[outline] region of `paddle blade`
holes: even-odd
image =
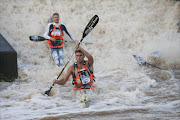
[[[49,96],[50,90],[47,90],[45,93],[45,95]]]
[[[97,24],[99,20],[99,17],[96,15],[95,14],[91,20],[90,20],[85,29],[83,33],[82,39],[83,38],[88,35]]]
[[[47,39],[43,38],[45,37],[34,35],[33,35],[28,38],[32,41],[36,41],[34,42],[39,41],[43,41]]]
[[[142,57],[135,55],[132,56],[137,60],[139,64],[145,65],[146,63],[146,62]]]

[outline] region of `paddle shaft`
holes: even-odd
[[[30,36],[30,40],[36,42],[38,42],[48,40],[53,41],[51,39],[47,39],[41,36],[37,36],[37,39],[32,38],[35,36]],[[64,42],[70,42],[74,43],[76,41],[67,41],[65,39]],[[59,39],[56,39],[56,41],[64,41],[60,39]],[[91,43],[85,42],[85,44],[93,44]]]
[[[157,66],[146,62],[146,64],[159,69],[164,70],[166,69],[163,69]]]
[[[38,38],[40,39],[38,40],[45,40],[43,41],[48,40],[52,41],[54,40],[48,39],[43,38],[45,39]],[[64,40],[58,39],[55,40],[58,41],[62,41]],[[73,41],[63,41],[66,42],[75,42]]]

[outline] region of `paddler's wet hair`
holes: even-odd
[[[83,54],[84,55],[81,50],[75,50],[75,54],[79,52]]]
[[[53,16],[58,15],[59,18],[59,14],[58,13],[54,13]]]

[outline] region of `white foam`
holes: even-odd
[[[119,110],[135,108],[152,108],[156,109],[157,104],[152,101],[153,97],[147,94],[153,94],[153,88],[158,88],[163,91],[169,88],[167,86],[163,89],[157,81],[148,75],[155,72],[139,67],[132,55],[137,54],[147,59],[151,52],[156,51],[162,52],[163,58],[167,64],[180,64],[180,37],[177,32],[178,13],[179,3],[174,1],[144,1],[140,0],[132,1],[121,1],[117,0],[111,1],[99,0],[93,1],[83,1],[79,0],[59,1],[45,0],[47,1],[29,0],[22,1],[20,0],[12,1],[0,0],[0,32],[14,48],[17,52],[18,56],[18,67],[19,77],[12,85],[0,92],[0,102],[2,103],[0,109],[2,111],[1,118],[10,120],[19,119],[28,119],[41,118],[49,116],[55,116],[64,115],[70,113],[78,113],[95,111],[102,111]],[[29,40],[29,35],[38,35],[43,36],[49,17],[55,12],[60,13],[60,21],[64,23],[79,41],[80,40],[85,27],[93,15],[97,14],[100,20],[96,27],[84,38],[83,42],[91,42],[94,44],[86,46],[82,44],[83,48],[93,55],[94,59],[94,67],[96,79],[97,89],[92,95],[92,101],[89,108],[83,109],[73,92],[71,83],[72,78],[63,86],[55,85],[52,91],[54,96],[48,97],[44,96],[44,92],[51,87],[53,78],[58,76],[63,67],[58,68],[54,65],[50,50],[45,42],[33,42]],[[73,52],[73,43],[65,43],[64,51],[65,63]],[[176,104],[171,104],[171,100],[167,106],[172,109]],[[67,67],[76,61],[74,56]],[[179,88],[175,85],[172,94]],[[70,40],[69,36],[65,35],[65,40]],[[167,105],[165,103],[160,106],[162,108]],[[164,80],[164,83],[168,82]]]

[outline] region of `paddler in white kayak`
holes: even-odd
[[[71,74],[73,78],[72,84],[74,85],[73,89],[75,90],[90,89],[94,89],[97,87],[94,84],[94,78],[93,69],[93,65],[94,59],[93,61],[93,56],[83,49],[83,48],[76,46],[75,56],[76,58],[76,62],[69,67],[65,76],[65,77],[60,80],[54,79],[53,82],[55,84],[64,85],[68,80]],[[86,56],[88,60],[86,62],[84,59]]]
[[[63,31],[65,31],[69,37],[73,40],[75,40],[75,38],[69,31],[65,25],[61,23],[60,25],[59,20],[59,15],[58,13],[54,13],[52,18],[53,20],[53,22],[48,24],[45,31],[44,36],[47,39],[51,39],[47,41],[49,42],[48,43],[52,51],[52,54],[55,64],[59,67],[64,65],[63,56],[63,48],[64,44]],[[58,39],[60,41],[55,41]]]

